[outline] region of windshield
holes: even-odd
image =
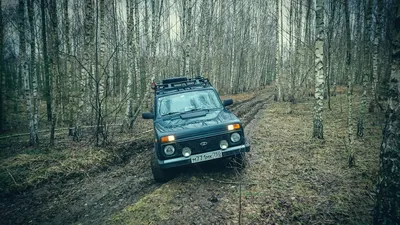
[[[176,114],[190,111],[203,110],[207,110],[214,109],[222,107],[221,103],[216,93],[212,90],[203,90],[199,91],[187,92],[171,95],[166,96],[158,98],[158,115],[161,116]]]

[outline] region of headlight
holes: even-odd
[[[188,147],[184,147],[182,150],[182,155],[185,157],[189,157],[191,154],[191,149]]]
[[[222,140],[221,142],[220,140],[220,147],[221,149],[225,149],[228,148],[228,142],[226,140]]]
[[[237,142],[240,141],[241,137],[240,134],[236,133],[232,133],[234,134],[231,134],[230,140],[233,142]]]
[[[165,136],[161,138],[161,142],[163,143],[175,141],[175,136],[171,135],[167,136]]]
[[[228,125],[227,128],[229,131],[240,129],[241,125],[240,127],[240,124],[230,124],[232,125]]]
[[[172,155],[173,153],[174,155],[175,150],[174,146],[170,145],[168,145],[164,147],[164,153],[168,156]]]

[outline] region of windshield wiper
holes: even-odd
[[[187,113],[197,111],[207,110],[208,113],[209,109],[200,109],[202,108],[195,109],[197,108],[193,109],[183,112],[183,113]]]
[[[181,112],[170,112],[166,114],[161,115],[163,116],[167,116],[177,114]]]

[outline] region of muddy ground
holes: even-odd
[[[374,201],[374,185],[377,172],[379,147],[382,121],[378,115],[368,115],[365,138],[356,140],[357,167],[347,168],[347,147],[343,143],[346,132],[346,120],[345,95],[332,100],[333,110],[325,114],[325,141],[316,141],[311,139],[312,101],[299,102],[292,106],[293,113],[288,113],[289,103],[274,103],[270,91],[266,90],[243,98],[230,109],[243,120],[247,137],[251,140],[251,152],[247,154],[248,166],[240,171],[231,163],[210,164],[198,165],[178,170],[176,178],[164,184],[158,184],[153,181],[149,165],[151,149],[151,132],[146,133],[139,139],[122,144],[117,148],[123,148],[123,152],[130,152],[119,163],[99,170],[84,177],[71,178],[47,183],[20,193],[3,197],[0,201],[0,224],[246,224],[338,224],[371,224],[371,211]],[[145,124],[140,131],[146,131]]]

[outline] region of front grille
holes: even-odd
[[[230,140],[230,133],[219,135],[218,135],[210,137],[197,139],[188,141],[180,142],[176,142],[176,146],[179,153],[184,147],[188,147],[192,150],[192,155],[195,154],[202,153],[210,151],[212,151],[220,149],[220,148],[219,144],[221,140],[227,140],[230,146],[241,144],[242,140],[237,143],[233,144]],[[199,144],[204,142],[207,142],[207,145],[201,146],[203,145]]]

